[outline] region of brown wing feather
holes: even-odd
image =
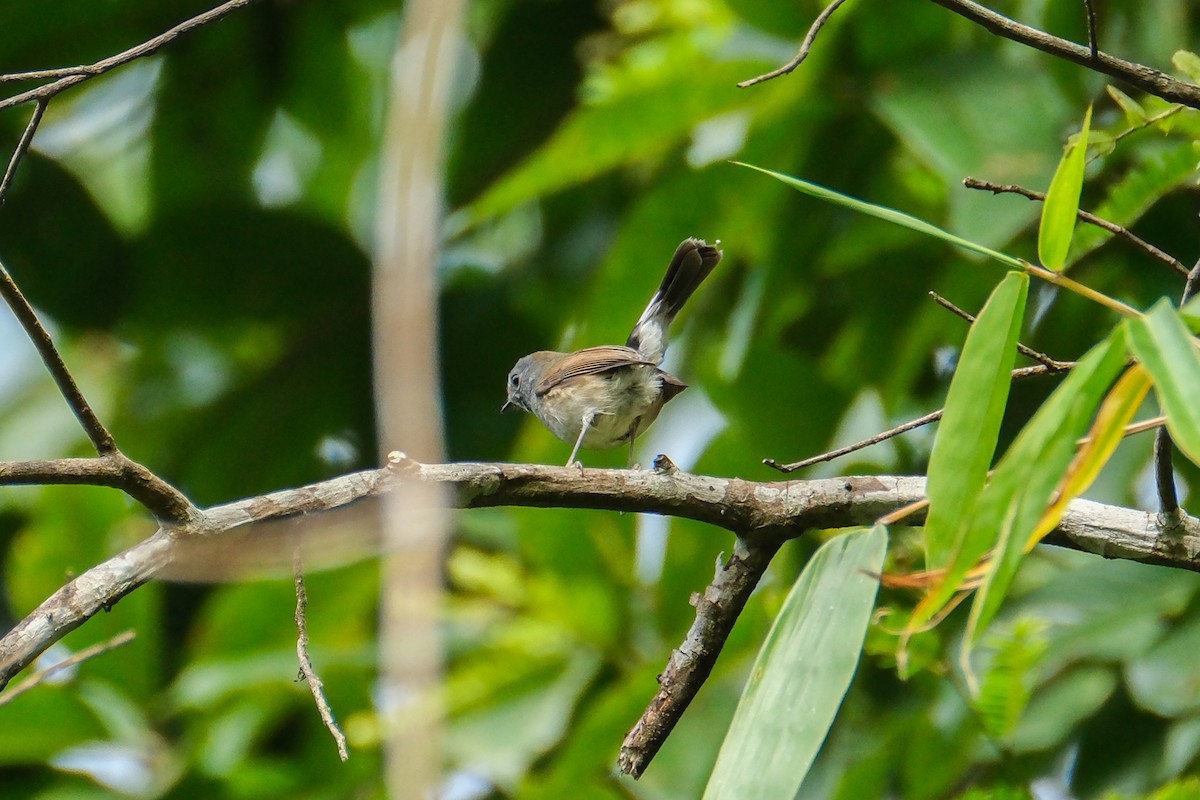
[[[613,345],[592,347],[568,354],[551,370],[545,374],[534,390],[539,395],[543,395],[556,386],[571,378],[587,375],[600,374],[620,367],[641,365],[648,366],[655,366],[653,362],[647,360],[637,351],[627,347]]]

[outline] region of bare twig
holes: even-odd
[[[40,99],[35,102],[35,107],[29,122],[10,159],[2,179],[0,179],[0,207],[4,204],[8,190],[15,175],[16,170],[31,144],[34,135],[41,121],[49,101],[45,99]]]
[[[1175,102],[1200,109],[1200,86],[1176,80],[1167,74],[1144,65],[1121,59],[1100,51],[1093,54],[1089,48],[1019,23],[970,0],[931,0],[936,4],[970,20],[993,33],[1131,84],[1141,90],[1170,102]]]
[[[89,659],[124,645],[133,640],[136,634],[133,630],[127,630],[107,640],[88,647],[46,668],[35,673],[11,690],[0,696],[0,706],[7,704],[22,694],[36,687],[55,674]]]
[[[691,603],[696,609],[695,619],[682,644],[671,652],[667,665],[658,679],[660,688],[636,724],[625,738],[618,757],[618,766],[624,772],[638,778],[648,766],[708,677],[734,624],[782,542],[750,544],[738,537],[733,553],[718,570],[713,581],[702,594],[693,595]]]
[[[1056,372],[1068,371],[1074,366],[1073,362],[1064,362],[1056,360],[1019,342],[1016,346],[1019,353],[1036,361],[1045,366],[1050,370]],[[975,317],[936,292],[930,291],[929,296],[940,305],[966,321],[969,325],[974,323]]]
[[[101,456],[114,453],[117,449],[112,436],[96,415],[83,395],[33,308],[22,294],[5,266],[0,262],[0,295],[10,307],[37,350],[44,364],[96,450]]]
[[[818,34],[835,11],[843,4],[846,0],[832,0],[811,25],[796,55],[789,62],[778,68],[769,72],[738,83],[738,88],[745,88],[788,74],[796,69],[806,58]]]
[[[1091,59],[1096,61],[1098,54],[1097,18],[1095,10],[1093,0],[1084,0],[1087,22],[1089,53]]]
[[[945,409],[939,409],[854,443],[798,461],[781,465],[777,460],[769,458],[763,460],[764,465],[786,474],[820,463],[827,462],[882,442],[911,430],[936,422],[942,417]],[[1062,372],[1074,368],[1074,362],[1055,362],[1054,366],[1039,365],[1014,369],[1011,374],[1013,380]]]
[[[52,82],[0,100],[0,110],[16,106],[32,100],[48,100],[65,90],[131,61],[153,54],[182,34],[220,19],[234,11],[251,4],[257,0],[232,0],[195,16],[151,39],[117,54],[88,65],[58,69],[23,72],[0,75],[0,82],[52,79]]]
[[[854,443],[798,461],[787,464],[781,464],[774,459],[763,459],[763,464],[786,474],[820,463],[824,463],[880,443],[906,432],[939,421],[945,409],[937,410]]]
[[[347,740],[335,718],[323,688],[323,683],[313,667],[309,651],[309,643],[306,625],[307,596],[304,583],[303,566],[300,554],[296,552],[293,557],[294,569],[294,583],[297,602],[294,618],[297,629],[297,651],[301,679],[305,680],[308,684],[323,723],[330,732],[336,743],[340,759],[344,762],[348,760]]]
[[[1186,276],[1189,272],[1188,268],[1179,261],[1155,246],[1137,236],[1124,227],[1083,210],[1078,210],[1077,215],[1080,220],[1105,230],[1125,240],[1153,258],[1167,265],[1180,274]],[[1014,184],[999,184],[969,177],[962,180],[965,188],[989,191],[995,194],[1012,193],[1040,202],[1045,200],[1046,194]]]

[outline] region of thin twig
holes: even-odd
[[[48,333],[42,325],[36,313],[19,289],[5,266],[0,262],[0,295],[10,307],[37,350],[44,364],[96,450],[102,457],[118,451],[114,439],[99,419],[83,395]]]
[[[1092,0],[1084,0],[1087,18],[1088,39],[1090,58],[1096,61],[1098,53],[1097,20],[1095,9]]]
[[[806,35],[796,55],[789,62],[778,68],[769,72],[741,82],[737,84],[738,88],[746,88],[789,73],[795,70],[806,58],[809,53],[817,35],[835,11],[843,4],[846,0],[833,0],[815,20]]]
[[[780,464],[774,459],[763,459],[764,464],[785,474],[835,459],[880,443],[903,433],[938,421],[944,413],[944,409],[938,409],[928,414],[919,417],[860,441],[799,461],[788,464]]]
[[[763,460],[763,464],[785,474],[793,472],[819,463],[823,463],[874,445],[909,431],[938,421],[944,413],[944,407],[857,442],[789,464],[780,464],[777,460],[769,458]],[[1066,371],[1074,367],[1075,362],[1054,362],[1054,366],[1040,365],[1014,369],[1011,374],[1013,381],[1040,375],[1054,374]]]
[[[1159,499],[1160,510],[1164,517],[1178,521],[1180,509],[1175,485],[1173,469],[1173,442],[1166,425],[1157,430],[1154,446],[1154,466],[1156,487]],[[1180,302],[1181,307],[1189,302],[1200,287],[1200,260],[1189,273]]]
[[[297,629],[297,653],[299,662],[300,678],[307,682],[324,725],[330,732],[336,743],[340,759],[344,762],[348,760],[347,740],[336,720],[323,689],[323,683],[313,667],[309,651],[309,643],[306,625],[307,596],[304,583],[303,566],[298,550],[293,556],[295,590],[297,602],[294,618]]]
[[[1020,353],[1042,364],[1053,371],[1066,371],[1073,367],[1073,363],[1058,361],[1019,342],[1015,345]],[[929,296],[940,305],[971,324],[975,323],[975,317],[936,292],[930,291]]]
[[[1183,111],[1185,107],[1181,105],[1172,105],[1156,114],[1147,118],[1138,124],[1132,125],[1112,136],[1109,145],[1114,146],[1123,139],[1138,131],[1143,130]],[[1089,158],[1089,163],[1093,160],[1099,156],[1093,156]]]
[[[781,543],[749,544],[739,537],[732,555],[718,570],[713,581],[702,594],[693,595],[691,603],[696,609],[695,619],[682,644],[672,651],[666,666],[658,680],[660,688],[623,742],[618,759],[619,770],[636,778],[641,775],[654,757],[708,677],[733,626]]]
[[[1125,240],[1155,259],[1167,265],[1180,274],[1185,276],[1189,274],[1188,268],[1175,258],[1137,236],[1124,227],[1083,210],[1078,210],[1077,215],[1080,220],[1105,230]],[[1007,193],[1014,193],[1032,200],[1041,202],[1045,200],[1046,194],[1014,184],[999,184],[968,177],[962,181],[965,188],[989,191],[994,194]]]
[[[1087,68],[1119,79],[1141,90],[1170,102],[1180,103],[1200,110],[1200,86],[1177,80],[1165,73],[1147,66],[1121,59],[1100,51],[1093,54],[1089,48],[1017,22],[970,0],[931,0],[936,4],[977,24],[993,33]]]
[[[17,697],[41,684],[53,675],[89,659],[124,645],[134,639],[136,635],[133,630],[127,630],[106,641],[95,644],[80,651],[69,657],[35,673],[11,690],[0,696],[0,706],[7,704]]]
[[[153,38],[117,54],[88,65],[66,68],[13,73],[0,75],[0,82],[53,79],[51,83],[0,100],[0,110],[16,106],[32,100],[47,100],[67,89],[136,59],[153,54],[180,35],[217,20],[236,10],[251,4],[257,0],[231,0],[221,5],[197,15]]]
[[[2,179],[0,179],[0,207],[4,204],[10,186],[20,162],[30,147],[34,135],[41,121],[49,101],[45,99],[38,99],[29,122],[10,159]]]

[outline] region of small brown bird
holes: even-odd
[[[606,449],[629,443],[632,464],[633,441],[653,424],[664,404],[684,390],[687,384],[657,367],[664,358],[671,322],[697,288],[721,260],[722,252],[700,239],[688,238],[680,244],[670,262],[664,280],[633,328],[625,346],[613,345],[592,347],[572,352],[538,351],[519,359],[508,375],[507,400],[502,410],[514,405],[534,414],[557,438],[574,445],[566,465],[574,464],[580,447]]]

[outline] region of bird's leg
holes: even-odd
[[[583,471],[582,463],[576,462],[576,456],[588,431],[592,424],[594,419],[594,412],[583,415],[581,422],[581,430],[572,450],[566,466],[569,467],[576,464],[579,468],[582,477]]]
[[[634,465],[634,447],[641,419],[639,416],[634,422],[630,428],[629,433],[629,451],[627,461],[627,469],[640,469],[640,465]]]

